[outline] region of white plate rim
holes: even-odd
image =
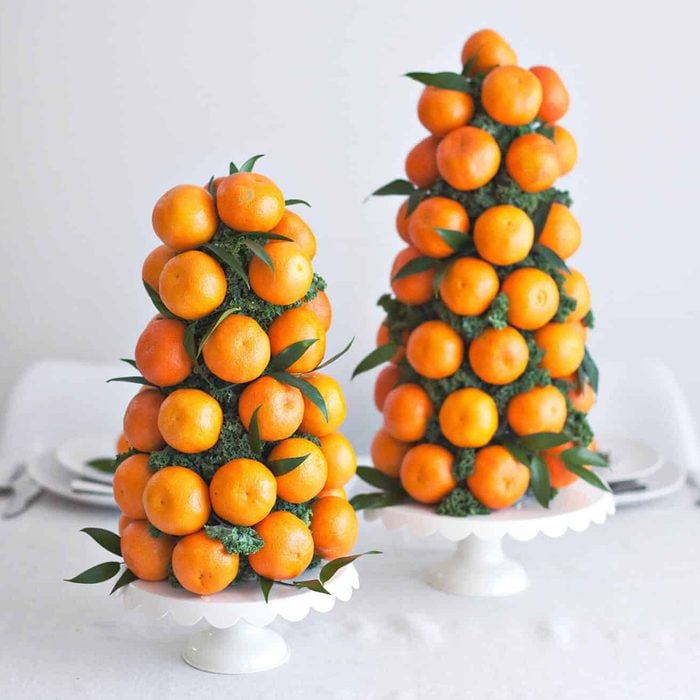
[[[643,479],[649,477],[663,467],[665,463],[665,459],[662,453],[649,443],[634,436],[630,436],[619,433],[602,433],[596,434],[596,438],[599,443],[599,448],[604,452],[606,451],[605,442],[609,440],[625,440],[629,442],[635,442],[643,447],[652,451],[655,455],[655,459],[653,463],[637,470],[624,473],[615,473],[614,468],[614,451],[612,451],[613,457],[612,468],[600,468],[595,470],[598,475],[603,477],[607,483],[611,484],[622,481],[637,480]]]
[[[64,441],[54,450],[55,457],[61,465],[78,476],[87,477],[96,481],[107,484],[112,484],[113,476],[92,468],[75,455],[76,446],[94,441],[97,444],[109,444],[114,441],[105,434],[84,434],[86,435],[75,436]],[[106,454],[104,456],[108,458],[115,455]],[[96,459],[100,455],[95,455]]]
[[[675,472],[675,476],[663,485],[656,488],[652,487],[641,491],[632,491],[614,495],[616,505],[623,506],[639,504],[658,499],[674,494],[682,488],[686,480],[686,472],[678,465],[670,461],[666,461],[662,467],[658,470],[660,476],[667,471],[669,475]],[[644,479],[637,479],[637,481],[644,483]]]

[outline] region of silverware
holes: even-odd
[[[13,493],[6,502],[2,514],[3,519],[13,517],[21,513],[42,493],[42,489],[30,476],[24,466],[21,472],[12,482]]]
[[[0,495],[9,495],[14,493],[14,484],[15,480],[19,477],[25,468],[25,465],[22,463],[18,463],[8,478],[7,482],[0,484]]]
[[[632,479],[610,483],[610,487],[614,495],[626,493],[643,491],[647,489],[647,485],[638,480]]]
[[[72,480],[70,484],[71,490],[78,493],[82,493],[106,495],[113,495],[113,486],[83,478]]]

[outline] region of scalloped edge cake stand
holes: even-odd
[[[309,590],[277,585],[270,591],[269,603],[265,603],[258,584],[253,582],[229,589],[212,596],[196,596],[181,589],[174,588],[167,582],[134,581],[123,589],[124,602],[128,610],[140,609],[150,619],[162,619],[169,615],[180,625],[191,626],[204,619],[209,627],[190,636],[182,650],[182,659],[198,670],[223,674],[239,674],[270,670],[286,662],[291,654],[282,635],[266,627],[278,616],[290,622],[296,622],[305,618],[312,609],[322,613],[329,612],[338,600],[346,602],[359,587],[359,578],[356,568],[351,564],[339,570],[325,585],[330,595]]]
[[[525,590],[529,585],[529,578],[522,565],[506,556],[503,550],[503,538],[507,535],[520,542],[530,541],[540,533],[553,538],[562,536],[569,530],[582,533],[592,523],[601,524],[616,511],[613,495],[579,481],[558,494],[548,509],[544,509],[533,499],[529,498],[513,508],[465,518],[437,515],[429,507],[416,504],[406,504],[365,511],[365,519],[370,522],[379,521],[390,531],[404,527],[413,535],[426,536],[436,533],[449,540],[458,543],[452,556],[429,573],[428,582],[437,589],[452,594],[466,596],[508,596]]]

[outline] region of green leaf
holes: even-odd
[[[374,467],[362,466],[357,466],[357,476],[367,483],[380,489],[393,492],[398,491],[404,491],[399,479],[390,477]]]
[[[267,460],[266,465],[275,476],[281,476],[292,471],[303,463],[309,456],[308,452],[307,454],[300,456],[268,461]]]
[[[254,156],[253,156],[245,161],[243,165],[240,165],[239,172],[251,172],[255,164],[260,158],[264,157],[264,154],[259,154]]]
[[[539,243],[535,243],[532,248],[532,252],[537,256],[544,260],[548,264],[570,273],[570,270],[564,260],[555,252],[546,246]]]
[[[261,576],[258,577],[260,587],[265,601],[267,604],[269,601],[269,595],[274,582],[274,581]]]
[[[205,525],[204,530],[207,536],[212,539],[218,540],[222,543],[228,554],[250,555],[260,550],[264,544],[263,540],[252,527],[226,524],[217,525]]]
[[[124,362],[136,369],[138,369],[135,360],[126,358],[120,358],[120,361]]]
[[[261,240],[268,241],[275,240],[289,242],[293,242],[293,239],[283,235],[271,232],[247,232],[238,234],[242,239]]]
[[[198,355],[198,351],[195,336],[195,323],[189,323],[186,327],[183,340],[183,344],[187,354],[194,364],[196,362]]]
[[[355,368],[352,374],[352,378],[364,372],[374,368],[390,360],[399,348],[398,344],[394,343],[387,343],[376,348],[367,355]]]
[[[212,175],[209,180],[206,188],[210,195],[215,199],[216,199],[216,193],[213,185],[215,178],[216,177]]]
[[[116,469],[116,464],[114,458],[94,458],[86,462],[87,466],[98,470],[107,473],[113,473]]]
[[[204,346],[206,342],[222,322],[231,315],[236,313],[240,310],[236,308],[231,308],[222,312],[215,322],[212,325],[203,335],[196,352],[196,360],[201,354]]]
[[[139,384],[150,386],[153,385],[142,376],[126,376],[124,377],[117,377],[108,379],[106,383],[115,382],[123,382]]]
[[[300,581],[293,581],[293,586],[300,589],[308,589],[316,592],[325,594],[330,595],[329,590],[328,592],[320,581],[316,579]]]
[[[87,569],[71,579],[65,579],[65,581],[70,582],[84,584],[91,584],[103,582],[113,577],[120,570],[121,566],[120,562],[105,562]]]
[[[523,447],[513,440],[506,438],[502,438],[500,441],[502,446],[509,452],[514,459],[526,466],[530,467],[530,457],[527,451]]]
[[[350,499],[350,503],[356,511],[368,509],[374,509],[386,507],[402,503],[406,501],[406,495],[402,492],[390,492],[379,492],[363,494],[359,494]]]
[[[463,75],[468,76],[471,72],[471,70],[477,58],[478,52],[470,57],[464,64],[463,69]]]
[[[468,80],[464,76],[457,73],[449,72],[439,72],[435,73],[419,72],[408,72],[406,76],[426,85],[448,90],[453,90],[470,94],[472,90]]]
[[[317,370],[324,368],[328,366],[334,362],[347,353],[353,344],[355,338],[353,337],[349,342],[345,348],[327,360],[317,366],[316,369]]]
[[[404,195],[411,195],[416,189],[415,185],[407,180],[403,179],[396,179],[392,181],[374,191],[370,196]]]
[[[250,289],[250,283],[247,275],[236,255],[214,244],[209,243],[202,246],[206,249],[212,252],[223,262],[228,265],[232,272],[241,278],[248,289]]]
[[[285,206],[291,206],[299,204],[302,204],[310,208],[311,208],[311,205],[306,201],[302,199],[294,198],[290,199],[285,200]]]
[[[571,441],[571,436],[565,433],[541,432],[519,437],[521,444],[527,449],[533,451],[538,451],[548,449],[559,446]]]
[[[234,174],[240,171],[233,161],[231,161],[229,167],[229,174]]]
[[[250,447],[254,454],[260,456],[262,452],[261,443],[258,420],[258,414],[263,405],[261,403],[253,412],[250,422],[248,432],[248,442]]]
[[[552,203],[551,201],[546,201],[539,204],[531,218],[534,226],[535,236],[535,241],[539,240],[540,237],[545,225],[551,209]]]
[[[411,215],[427,194],[427,190],[421,189],[415,189],[411,194],[408,199],[406,214],[407,217]]]
[[[545,461],[538,455],[533,455],[529,465],[531,476],[530,484],[537,500],[543,507],[548,508],[551,497],[551,489],[549,473]]]
[[[587,378],[593,390],[596,394],[598,393],[599,375],[599,371],[597,366],[587,348],[586,348],[581,367]]]
[[[100,528],[87,527],[80,530],[92,538],[95,542],[108,551],[118,556],[122,555],[119,535],[116,534],[108,530]]]
[[[407,263],[396,273],[392,279],[392,283],[406,277],[433,269],[437,266],[439,260],[426,256],[422,256],[417,258],[414,258]]]
[[[311,338],[298,341],[285,348],[271,359],[268,366],[270,370],[285,370],[293,364],[303,356],[307,349],[317,342],[318,338]]]
[[[110,596],[111,595],[121,588],[138,579],[138,578],[131,570],[127,568],[117,580],[110,592]]]
[[[435,228],[435,230],[440,236],[454,251],[458,251],[468,242],[469,238],[465,232],[450,229]]]
[[[327,422],[328,419],[328,410],[323,396],[315,386],[300,377],[284,372],[274,372],[269,375],[281,382],[299,389],[320,411]]]
[[[453,261],[441,261],[437,267],[436,273],[433,280],[433,289],[436,297],[439,296],[440,287],[451,266],[453,263]]]
[[[581,446],[575,446],[560,453],[559,457],[568,465],[608,467],[610,466],[607,458],[602,454],[590,450]]]
[[[340,569],[350,564],[360,557],[367,555],[382,554],[382,552],[377,550],[371,550],[359,554],[341,557],[334,559],[323,566],[320,572],[319,579],[323,584],[327,583]]]
[[[268,266],[270,270],[274,272],[274,265],[268,253],[264,249],[262,245],[256,241],[252,240],[244,239],[243,243],[255,256],[261,260]]]
[[[160,314],[167,318],[180,320],[171,312],[169,310],[162,301],[157,291],[154,289],[143,280],[143,284],[152,302]]]
[[[610,487],[593,472],[578,464],[568,463],[565,462],[565,466],[567,470],[576,475],[593,486],[602,490],[610,492]]]
[[[544,124],[537,129],[537,133],[539,133],[543,135],[550,140],[554,141],[555,135],[555,130],[553,126],[548,125]]]

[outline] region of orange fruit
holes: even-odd
[[[545,353],[540,366],[548,370],[552,378],[563,378],[577,370],[583,359],[585,351],[585,344],[580,329],[576,328],[576,324],[564,323],[551,323],[535,331],[534,338],[537,344]]]
[[[282,383],[270,376],[262,376],[246,387],[239,397],[238,406],[239,416],[245,428],[249,430],[252,416],[256,409],[260,407],[257,417],[258,426],[261,439],[267,441],[276,441],[288,438],[299,428],[304,414],[304,404],[301,392],[294,387]]]
[[[333,377],[322,373],[315,373],[304,376],[304,379],[315,387],[323,398],[327,409],[328,419],[325,418],[319,409],[307,396],[303,395],[304,409],[304,415],[301,424],[301,430],[319,438],[337,431],[345,419],[346,415],[346,406],[341,387]]]
[[[121,454],[131,449],[129,444],[123,432],[119,437],[116,443],[116,453]]]
[[[286,368],[286,371],[294,373],[304,373],[312,371],[322,361],[326,347],[326,334],[317,316],[307,309],[297,307],[288,310],[276,318],[268,328],[269,342],[272,354],[276,356],[293,344],[303,340],[316,340],[298,359]]]
[[[557,153],[560,171],[560,175],[564,175],[571,171],[576,164],[578,153],[577,143],[569,131],[560,125],[554,125],[554,141]]]
[[[139,579],[147,581],[159,581],[167,578],[172,554],[176,539],[166,535],[152,536],[146,520],[135,520],[126,526],[121,537],[121,552],[126,565]]]
[[[123,514],[119,516],[118,527],[118,535],[122,536],[125,529],[130,523],[135,522],[135,520]]]
[[[409,305],[416,305],[425,303],[433,297],[434,293],[433,285],[435,276],[435,268],[405,276],[399,279],[394,279],[401,269],[414,259],[422,257],[421,253],[413,247],[409,246],[398,253],[392,266],[391,275],[391,287],[397,299],[402,302]]]
[[[568,391],[567,396],[576,410],[587,413],[591,410],[595,402],[596,394],[588,381],[584,381],[582,386],[579,385],[576,375],[572,374],[566,378],[569,382],[573,383],[572,388]]]
[[[507,417],[509,425],[517,435],[527,435],[542,432],[551,432],[558,433],[562,431],[567,417],[566,400],[562,394],[554,385],[540,387],[535,387],[528,391],[518,394],[511,399],[507,408]]]
[[[452,472],[453,456],[447,449],[438,445],[425,443],[413,447],[404,455],[400,470],[400,478],[402,486],[413,499],[422,503],[429,504],[437,503],[450,493],[457,486],[457,481]]]
[[[577,251],[581,242],[581,226],[567,206],[558,203],[552,203],[547,218],[538,242],[554,251],[563,259],[567,259]]]
[[[384,428],[380,428],[375,435],[371,443],[370,450],[372,462],[376,469],[393,478],[398,478],[403,458],[408,451],[412,447],[411,443],[401,441],[396,439]]]
[[[227,289],[226,275],[220,264],[210,256],[200,251],[193,250],[179,254],[166,263],[160,276],[159,293],[164,304],[175,315],[188,320],[199,319],[213,312],[224,300]]]
[[[310,261],[296,243],[283,241],[271,241],[265,245],[264,249],[267,253],[273,265],[273,270],[262,260],[256,256],[252,258],[248,271],[249,278],[252,289],[262,299],[270,303],[284,306],[295,303],[304,297],[309,290],[313,279],[313,271]]]
[[[324,487],[328,473],[328,467],[326,459],[321,449],[312,442],[304,438],[290,438],[280,442],[272,449],[267,458],[268,462],[284,459],[306,456],[303,462],[292,470],[280,476],[276,476],[278,496],[291,503],[303,503],[317,496]]]
[[[449,267],[440,284],[439,293],[442,300],[451,311],[460,315],[480,315],[486,311],[498,293],[499,287],[499,279],[493,267],[488,263],[477,258],[469,257],[461,257],[454,261]]]
[[[247,383],[259,377],[268,365],[271,353],[269,337],[254,318],[244,315],[235,314],[227,317],[220,323],[203,344],[202,352],[204,363],[211,372],[224,381],[234,383]]]
[[[553,141],[541,134],[531,133],[516,137],[511,143],[506,154],[506,168],[509,174],[522,190],[529,193],[541,192],[551,187],[560,175],[559,156],[556,146]]]
[[[209,517],[211,510],[208,487],[203,478],[190,469],[179,466],[167,466],[153,474],[146,485],[143,496],[143,502],[148,520],[158,529],[170,535],[186,535],[197,531],[205,525]]]
[[[421,94],[418,103],[418,117],[422,125],[435,136],[441,137],[454,129],[467,124],[473,116],[474,110],[474,103],[471,96],[459,91],[443,89],[431,86],[426,86]]]
[[[221,541],[210,538],[203,529],[180,539],[173,550],[172,557],[172,567],[173,573],[178,581],[186,590],[197,595],[212,595],[223,590],[233,582],[238,573],[239,567],[239,554],[228,554]]]
[[[529,358],[529,352],[527,344],[521,333],[508,326],[502,329],[488,328],[472,341],[469,347],[469,361],[473,370],[482,380],[491,384],[502,385],[511,383],[521,376],[527,367]]]
[[[318,495],[319,498],[323,498],[329,496],[335,496],[344,500],[348,500],[347,494],[344,488],[340,487],[334,488],[328,488],[324,487],[324,488]]]
[[[256,533],[265,541],[262,548],[249,556],[249,562],[253,570],[259,575],[272,580],[288,580],[296,577],[308,567],[314,554],[314,543],[311,532],[301,519],[287,511],[274,511],[255,526]]]
[[[126,409],[123,422],[124,436],[133,449],[143,452],[150,452],[158,450],[165,446],[165,442],[158,428],[158,413],[165,396],[159,391],[151,389],[136,394],[130,401]]]
[[[138,339],[135,350],[135,361],[138,369],[147,381],[157,386],[163,387],[172,386],[185,380],[191,373],[193,364],[184,346],[184,340],[186,328],[185,324],[178,320],[168,319],[158,315],[150,321]]]
[[[413,383],[404,383],[391,390],[386,397],[383,411],[384,427],[393,438],[405,442],[416,442],[424,437],[428,422],[434,413],[434,407],[428,395],[422,387]]]
[[[277,483],[273,474],[263,463],[252,459],[238,458],[225,463],[215,473],[208,488],[213,510],[218,516],[235,525],[251,526],[259,522],[270,513],[275,504],[277,496]]]
[[[310,311],[316,315],[320,322],[324,332],[328,332],[331,325],[332,317],[332,310],[330,302],[326,292],[322,290],[318,290],[316,296],[304,304],[300,307]]]
[[[511,506],[521,498],[527,490],[530,480],[530,473],[528,468],[517,460],[503,447],[499,445],[492,445],[479,450],[475,456],[473,473],[466,479],[468,487],[477,500],[487,507],[493,509],[501,509]]]
[[[319,499],[312,504],[312,517],[310,530],[313,538],[315,554],[327,560],[332,560],[349,554],[355,544],[358,534],[358,521],[354,510],[347,500],[334,496],[328,496]]]
[[[474,58],[470,71],[471,74],[488,71],[496,66],[503,66],[517,63],[517,56],[508,43],[496,32],[490,29],[484,29],[476,32],[469,37],[463,47],[461,55],[462,65],[466,64],[470,59]]]
[[[438,176],[438,170],[436,162],[436,153],[440,138],[433,136],[429,136],[422,140],[411,149],[406,158],[405,165],[405,170],[407,178],[419,188],[428,188],[435,182]]]
[[[495,265],[511,265],[524,259],[530,253],[534,240],[534,224],[525,211],[515,206],[505,204],[491,207],[485,210],[477,219],[474,226],[473,237],[474,243],[480,256]]]
[[[416,249],[424,255],[436,258],[443,258],[452,255],[454,251],[437,232],[437,228],[455,230],[464,233],[468,230],[469,222],[467,212],[461,204],[451,199],[443,197],[429,197],[421,202],[412,213],[408,227],[409,238]]]
[[[316,253],[316,239],[311,229],[301,216],[286,208],[280,221],[272,230],[272,232],[283,236],[296,243],[309,260],[313,259]]]
[[[389,364],[380,371],[376,379],[374,391],[374,399],[377,409],[381,412],[383,408],[386,397],[391,390],[397,385],[400,377],[400,370],[393,364]]]
[[[195,185],[179,185],[169,190],[159,198],[154,207],[152,215],[152,224],[155,232],[165,245],[176,251],[183,251],[201,246],[212,238],[218,227],[218,216],[213,198],[205,189]]]
[[[409,228],[410,217],[408,214],[408,209],[409,201],[407,198],[401,205],[396,216],[396,228],[399,235],[405,242],[410,243],[409,233],[408,226]]]
[[[488,443],[495,433],[498,426],[498,411],[494,400],[485,392],[476,388],[468,387],[454,391],[447,396],[440,408],[438,419],[442,433],[451,443],[459,447],[480,447]]]
[[[536,268],[526,267],[515,270],[506,277],[502,285],[502,291],[508,298],[508,311],[507,318],[509,323],[517,328],[527,330],[534,330],[547,324],[557,312],[559,305],[559,291],[556,283],[550,275]]]
[[[431,320],[422,323],[411,332],[407,345],[407,358],[410,365],[421,375],[433,379],[439,379],[447,377],[455,373],[462,363],[464,355],[464,344],[459,334],[445,322],[438,320]]]
[[[537,77],[541,84],[543,93],[543,98],[538,115],[538,118],[546,124],[551,124],[562,118],[568,110],[569,106],[569,95],[567,90],[556,71],[546,66],[534,66],[530,70]]]
[[[403,329],[401,336],[404,344],[400,345],[398,349],[390,359],[390,363],[398,364],[405,356],[405,343],[408,339],[409,333],[408,329]],[[378,329],[376,339],[376,346],[380,347],[391,342],[389,330],[385,323],[381,323]]]
[[[439,174],[453,187],[460,190],[474,190],[488,183],[496,174],[499,168],[501,160],[501,153],[498,145],[494,138],[485,130],[471,126],[463,126],[450,132],[439,144],[436,157]]]
[[[558,455],[565,450],[574,446],[574,442],[568,442],[560,446],[543,451],[541,455],[544,460],[548,470],[550,479],[551,486],[557,489],[561,489],[570,485],[579,479],[577,475],[568,470],[564,462]],[[596,450],[595,446],[592,442],[588,449]]]
[[[146,518],[146,514],[143,503],[143,492],[152,474],[148,464],[149,454],[134,454],[123,461],[116,469],[113,480],[113,493],[117,505],[124,515],[135,520],[142,520]]]
[[[563,290],[566,295],[575,299],[577,303],[575,308],[569,315],[566,320],[569,321],[578,321],[584,318],[589,311],[591,306],[591,300],[590,291],[586,279],[578,270],[571,268],[569,274],[565,271],[560,271],[565,279]]]
[[[516,65],[504,65],[492,69],[484,79],[481,90],[481,99],[486,112],[496,121],[509,126],[518,126],[527,124],[535,120],[542,103],[543,93],[541,84],[536,76],[528,70]]]
[[[218,401],[205,392],[197,389],[177,389],[167,396],[160,409],[158,419],[158,427],[168,445],[181,452],[191,454],[208,450],[218,441],[223,421],[223,412]]]
[[[255,231],[266,232],[271,231],[281,220],[285,211],[284,198],[280,190],[274,182],[262,174],[249,172],[238,172],[222,179],[216,191],[216,202],[219,214],[224,223],[233,230],[245,232]]]
[[[324,436],[320,438],[322,452],[326,459],[327,467],[327,477],[324,486],[324,490],[341,488],[352,479],[357,469],[357,458],[351,442],[341,433],[336,432]]]
[[[176,255],[176,251],[164,245],[160,245],[150,252],[144,261],[142,268],[142,280],[157,292],[159,288],[159,280],[162,270],[166,263]]]

